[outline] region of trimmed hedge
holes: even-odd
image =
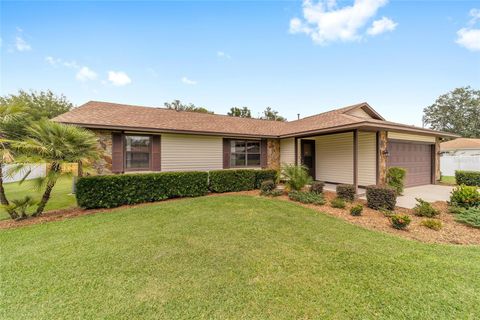
[[[480,186],[480,171],[468,171],[456,170],[455,173],[456,183],[459,185],[476,186]]]
[[[208,172],[164,172],[162,173],[138,174],[132,174],[82,177],[78,180],[76,188],[76,196],[78,205],[83,208],[108,208],[117,207],[123,205],[157,201],[178,197],[192,197],[206,195],[208,192]]]
[[[111,208],[123,205],[157,201],[178,197],[192,197],[206,195],[209,191],[218,193],[258,189],[264,181],[269,180],[277,181],[277,171],[271,170],[237,169],[239,170],[221,170],[206,172],[168,172],[141,174],[131,174],[96,176],[83,177],[78,180],[76,196],[78,205],[83,208]]]
[[[390,187],[386,187],[382,186],[373,185],[366,188],[367,206],[370,208],[377,210],[382,209],[390,210],[394,210],[396,203],[396,193],[394,189]]]
[[[356,193],[355,186],[350,184],[340,184],[336,186],[336,191],[337,197],[350,202],[354,201]]]

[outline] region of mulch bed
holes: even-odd
[[[472,228],[454,221],[453,215],[448,212],[446,202],[437,202],[432,205],[442,212],[437,218],[442,222],[443,226],[439,231],[436,231],[425,227],[420,224],[425,218],[415,216],[412,209],[396,208],[395,213],[409,214],[413,220],[406,230],[398,230],[391,227],[389,218],[385,217],[382,212],[366,208],[366,200],[358,200],[343,209],[332,208],[329,203],[335,196],[334,192],[326,191],[324,194],[327,201],[326,205],[317,205],[296,203],[304,207],[342,219],[350,223],[369,229],[396,235],[405,238],[412,239],[428,243],[458,244],[467,245],[480,245],[480,229]],[[0,221],[0,229],[5,229],[21,227],[30,225],[62,220],[79,216],[102,213],[113,213],[119,209],[156,205],[157,203],[146,203],[134,205],[128,205],[117,208],[107,209],[94,209],[86,210],[78,208],[46,212],[40,217],[18,221],[6,220]],[[239,195],[259,196],[259,190],[207,195],[210,196]],[[364,208],[361,216],[351,216],[349,211],[350,207],[357,204],[363,204]],[[292,201],[285,195],[274,198],[282,201]],[[161,202],[172,201],[177,201],[181,198],[165,200]]]

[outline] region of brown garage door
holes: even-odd
[[[406,169],[406,186],[415,186],[429,184],[431,183],[432,171],[432,145],[428,144],[404,142],[393,141],[389,141],[388,145],[389,155],[387,163],[388,167],[401,167]]]

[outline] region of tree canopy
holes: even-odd
[[[424,109],[423,121],[433,129],[454,133],[469,138],[480,138],[480,90],[475,90],[468,86],[455,89],[438,97],[434,103]]]
[[[193,112],[204,113],[213,114],[214,112],[207,109],[203,107],[198,107],[191,103],[187,104],[182,104],[180,100],[173,100],[171,103],[167,102],[164,103],[164,106],[168,109],[170,109],[178,111],[184,111]]]
[[[235,117],[247,118],[251,118],[251,110],[247,107],[232,107],[228,113],[227,114],[227,115]]]
[[[279,112],[274,110],[270,107],[268,107],[263,111],[263,115],[259,118],[262,119],[267,120],[282,121],[283,123],[287,119],[279,115]]]

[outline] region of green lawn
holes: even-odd
[[[289,202],[249,196],[217,196],[179,200],[9,230],[0,231],[0,319],[275,319],[476,319],[480,313],[480,247],[429,245],[367,230]]]
[[[58,209],[70,208],[76,206],[76,201],[75,196],[71,194],[72,190],[72,177],[61,177],[53,189],[51,198],[46,207],[46,211]],[[33,183],[30,181],[26,181],[21,184],[17,183],[11,183],[5,184],[5,188],[7,196],[10,199],[22,198],[28,194],[33,196],[39,200],[43,192],[35,190]],[[0,207],[0,220],[8,219],[9,217],[3,208]]]
[[[456,180],[455,176],[442,176],[441,178],[441,182],[448,184],[456,184]]]

